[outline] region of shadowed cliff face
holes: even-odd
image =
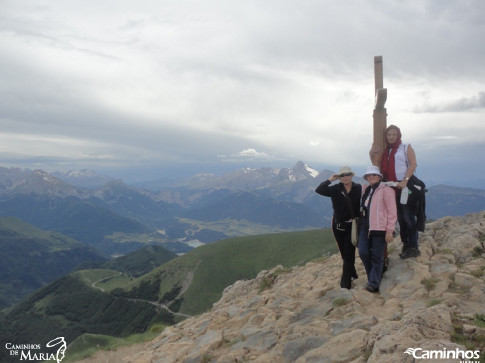
[[[398,239],[389,245],[390,265],[381,282],[381,294],[371,294],[364,289],[367,279],[360,259],[356,263],[359,276],[351,290],[338,288],[342,260],[337,255],[288,270],[280,268],[261,272],[255,280],[239,281],[225,289],[224,294],[211,311],[168,328],[153,341],[122,353],[99,353],[97,361],[150,362],[349,362],[413,362],[412,349],[418,357],[429,351],[485,351],[485,280],[484,276],[485,264],[484,242],[485,236],[485,211],[463,217],[442,219],[428,224],[420,239],[421,257],[402,261],[398,256],[402,245]]]

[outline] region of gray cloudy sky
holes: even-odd
[[[401,126],[404,142],[413,144],[418,156],[418,174],[432,181],[485,179],[483,164],[485,152],[485,2],[480,0],[436,0],[432,1],[354,0],[345,1],[231,0],[184,1],[150,0],[125,1],[23,0],[0,0],[0,165],[53,170],[88,168],[128,179],[186,174],[204,171],[231,170],[247,166],[293,166],[299,159],[319,170],[349,164],[359,173],[369,164],[368,152],[372,139],[372,113],[374,101],[374,56],[382,54],[384,61],[384,85],[388,90],[388,121]]]

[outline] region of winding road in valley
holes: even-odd
[[[91,284],[91,287],[98,289],[102,292],[106,292],[105,291],[103,288],[99,287],[96,286],[96,284],[102,281],[110,279],[117,276],[122,275],[122,272],[119,272],[119,273],[106,277],[103,278],[96,281]]]
[[[175,312],[169,309],[169,308],[166,304],[162,304],[158,302],[139,299],[128,298],[128,300],[132,301],[141,302],[147,303],[155,306],[159,308],[167,310],[169,312],[174,315],[180,316],[185,318],[189,318],[193,316],[191,316],[186,314]],[[117,276],[122,275],[122,271],[113,275],[99,279],[100,280],[94,281],[90,286],[99,290],[104,293],[106,293],[106,292],[103,288],[96,286],[97,283],[110,279]],[[173,301],[173,300],[168,303],[169,306]]]
[[[159,302],[154,301],[150,301],[146,300],[129,298],[128,300],[132,301],[143,302],[151,304],[160,308],[162,308],[175,315],[180,316],[187,318],[193,317],[192,316],[181,313],[175,312],[169,309],[167,305],[158,303]],[[168,303],[172,303],[172,301]]]

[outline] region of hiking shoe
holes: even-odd
[[[358,276],[356,272],[354,272],[351,277],[351,279],[352,281],[358,279]]]
[[[378,287],[374,287],[370,285],[367,284],[365,288],[368,292],[374,293],[378,293],[379,292],[379,288]]]
[[[400,256],[402,260],[403,259],[406,259],[414,257],[417,257],[421,255],[420,251],[417,247],[413,247],[408,249]]]
[[[409,251],[409,247],[406,246],[408,245],[403,245],[401,252],[399,255],[401,258],[407,251],[408,249]]]

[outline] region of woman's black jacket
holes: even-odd
[[[317,187],[315,192],[323,196],[331,197],[331,200],[334,212],[334,219],[339,223],[350,220],[351,216],[345,194],[345,186],[341,183],[330,185],[331,181],[326,180]],[[352,205],[355,217],[358,217],[360,212],[360,202],[362,187],[360,184],[352,182],[352,188],[348,194]]]

